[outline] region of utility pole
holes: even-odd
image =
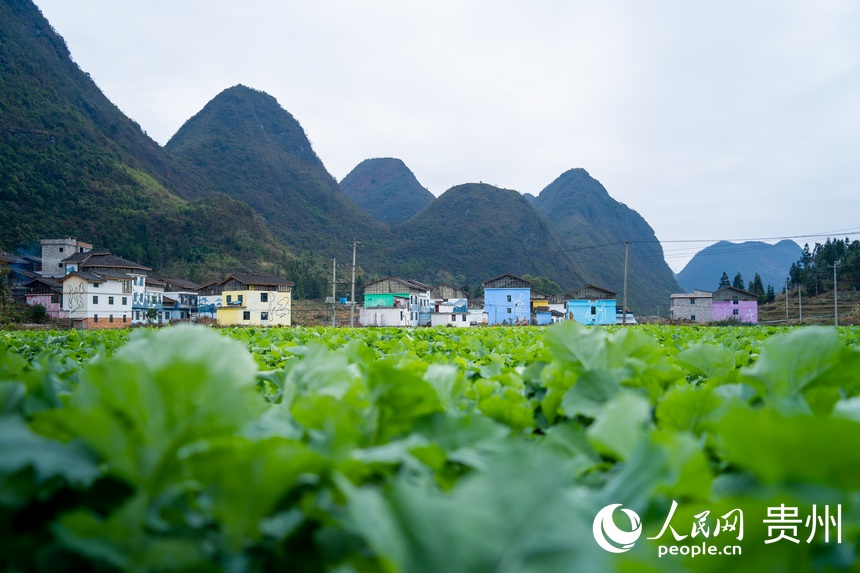
[[[834,261],[833,267],[834,297],[834,325],[838,327],[838,304],[837,281],[837,269],[838,261]]]
[[[623,283],[623,292],[622,325],[626,325],[627,321],[627,287],[628,265],[629,245],[630,241],[626,239],[625,244],[624,276]]]
[[[333,258],[332,265],[333,263],[332,272],[332,296],[331,319],[331,326],[334,328],[336,325],[336,258]]]
[[[785,303],[786,321],[788,321],[789,317],[789,286],[788,279],[786,279],[785,292],[786,290]]]
[[[803,320],[802,309],[802,283],[798,288],[799,313],[799,321],[802,325]]]
[[[351,287],[350,312],[350,327],[353,328],[354,326],[354,319],[355,297],[355,277],[356,255],[356,248],[358,241],[354,239],[353,248],[352,268]]]

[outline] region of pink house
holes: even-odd
[[[712,321],[735,320],[745,323],[756,324],[758,320],[757,295],[734,287],[728,286],[713,292],[712,301]]]
[[[62,310],[62,304],[63,294],[62,285],[55,279],[46,277],[42,277],[31,280],[27,285],[26,303],[31,306],[42,305],[47,310],[47,317],[51,319],[67,318],[69,312]]]

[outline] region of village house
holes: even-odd
[[[59,267],[67,273],[57,281],[63,285],[63,296],[62,309],[78,328],[121,328],[134,322],[134,283],[144,278],[149,268],[106,252],[83,251],[79,250],[60,262]]]
[[[505,274],[485,281],[482,285],[484,289],[484,312],[486,312],[489,325],[502,324],[529,324],[531,312],[531,283],[523,279],[510,274]]]
[[[468,310],[468,297],[464,291],[445,285],[440,285],[431,289],[430,296],[431,311],[430,316],[430,326],[470,327],[473,322]]]
[[[670,295],[670,319],[675,320],[685,320],[704,324],[712,321],[712,300],[713,296],[711,292],[696,289],[693,293],[679,293]]]
[[[122,328],[131,325],[132,304],[131,300],[132,294],[131,285],[132,277],[126,273],[101,269],[89,271],[72,270],[57,281],[63,286],[62,309],[76,328],[99,329]]]
[[[712,293],[712,321],[736,320],[745,323],[754,324],[758,322],[758,299],[756,294],[730,286],[725,286]]]
[[[170,278],[158,278],[164,285],[163,299],[162,306],[164,317],[166,321],[177,320],[195,320],[198,316],[198,292],[201,286],[193,282],[180,279]]]
[[[229,276],[218,285],[221,289],[222,305],[216,309],[216,318],[219,325],[291,326],[292,290],[294,283],[278,276],[253,274],[237,274]]]
[[[363,286],[364,304],[359,310],[359,324],[366,326],[410,326],[429,325],[431,321],[431,287],[417,281],[390,277],[386,277]]]
[[[730,286],[726,286],[712,292],[696,290],[692,293],[679,293],[670,295],[670,318],[674,320],[687,320],[703,324],[711,322],[734,320],[745,323],[754,324],[758,322],[758,303],[756,294]]]
[[[616,312],[617,308],[616,293],[607,289],[589,283],[565,295],[566,301],[566,312],[567,318],[588,325],[609,325],[616,324]]]
[[[55,278],[49,278],[37,277],[26,284],[26,303],[31,306],[42,305],[46,310],[46,317],[52,320],[66,318],[68,313],[62,308],[63,288],[62,284]]]
[[[66,275],[67,271],[63,261],[75,254],[87,253],[92,251],[92,245],[88,243],[82,242],[72,237],[60,239],[44,239],[40,240],[41,250],[41,276],[48,278],[60,278]]]

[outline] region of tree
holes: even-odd
[[[718,288],[721,288],[730,286],[731,284],[728,277],[727,273],[724,271],[720,279]]]
[[[744,290],[744,283],[742,275],[739,271],[735,276],[732,283],[732,286],[739,289]]]
[[[47,310],[42,304],[36,304],[29,307],[27,314],[27,318],[31,323],[40,324],[45,322],[47,318]]]
[[[768,303],[772,303],[774,302],[776,297],[774,289],[772,285],[768,285],[766,293],[766,302]]]
[[[747,290],[752,293],[756,295],[759,303],[764,303],[766,296],[765,290],[762,279],[758,273],[756,273],[753,281],[750,281],[749,285]]]

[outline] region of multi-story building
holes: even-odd
[[[359,311],[359,323],[365,326],[417,326],[430,324],[430,314],[432,310],[430,299],[431,287],[417,281],[388,277],[363,286],[364,298],[364,306]]]
[[[176,320],[193,320],[197,318],[198,314],[198,291],[201,286],[189,281],[180,279],[166,278],[159,279],[164,285],[162,309],[165,321]]]
[[[59,278],[66,275],[67,271],[63,262],[71,256],[77,254],[87,253],[92,251],[92,245],[78,240],[72,237],[60,239],[43,239],[40,241],[41,245],[41,276],[51,278]]]
[[[249,274],[245,275],[232,275],[220,283],[222,304],[216,311],[217,324],[228,325],[289,326],[291,322],[291,289],[294,283],[280,277],[268,275]]]
[[[691,293],[679,293],[670,295],[670,319],[675,320],[686,320],[704,324],[712,321],[712,302],[713,294],[710,292],[696,289]]]
[[[568,318],[587,325],[616,325],[616,312],[617,308],[616,293],[607,289],[591,284],[587,284],[566,294],[566,311]]]
[[[531,313],[531,282],[510,274],[505,274],[481,283],[484,289],[484,308],[489,325],[500,324],[529,324]]]
[[[57,281],[63,286],[62,309],[73,322],[75,327],[96,329],[113,328],[122,328],[131,325],[132,302],[131,277],[125,273],[107,270],[93,271],[75,271],[70,272]]]

